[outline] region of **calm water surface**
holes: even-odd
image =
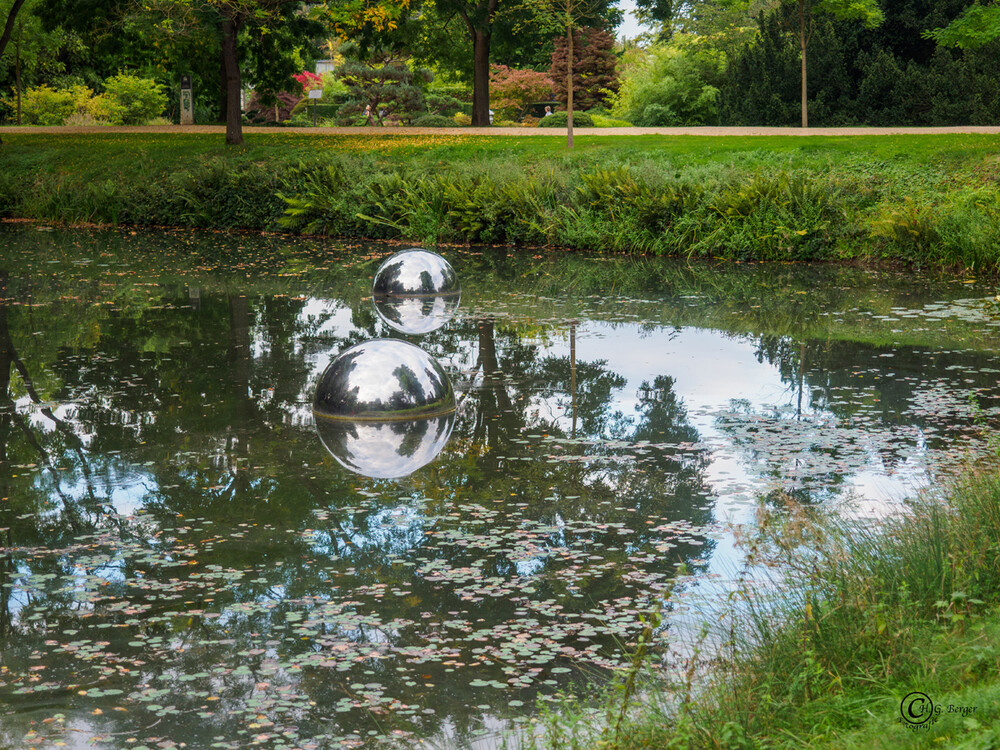
[[[751,521],[758,504],[782,505],[789,496],[820,511],[877,518],[986,451],[981,432],[998,419],[1000,315],[989,284],[804,266],[703,265],[437,248],[454,264],[464,287],[460,306],[444,327],[419,336],[404,336],[378,316],[369,295],[372,273],[393,248],[254,236],[72,232],[0,227],[0,747],[338,748],[401,744],[492,746],[497,730],[529,720],[540,697],[606,677],[626,659],[644,612],[666,606],[662,643],[671,643],[690,601],[722,590],[740,560],[728,528]],[[318,431],[312,415],[313,388],[330,360],[349,345],[381,337],[407,338],[440,361],[458,393],[459,411],[446,422]],[[411,474],[383,480],[387,467]]]

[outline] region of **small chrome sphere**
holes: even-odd
[[[373,298],[373,304],[378,317],[394,330],[410,335],[419,335],[429,333],[442,327],[454,317],[461,299],[460,294],[433,296],[382,296]]]
[[[455,396],[450,380],[439,363],[422,349],[405,341],[393,339],[378,339],[349,347],[330,363],[319,380],[314,400],[314,413],[318,419],[374,420],[378,421],[415,419],[446,414],[455,411]]]
[[[460,293],[460,287],[456,273],[448,261],[438,254],[419,248],[414,248],[394,254],[383,262],[375,274],[372,290],[373,297],[398,296],[435,296],[456,294]]]
[[[355,473],[372,478],[395,479],[406,476],[434,460],[446,445],[455,422],[455,411],[448,414],[414,420],[376,421],[357,421],[326,419],[317,419],[317,429],[324,447],[341,466]]]

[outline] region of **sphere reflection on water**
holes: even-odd
[[[439,363],[422,349],[405,341],[393,339],[377,339],[350,347],[334,359],[323,373],[318,384],[314,401],[314,412],[318,418],[384,421],[390,419],[411,419],[445,414],[455,409],[455,396],[450,380]]]
[[[352,346],[344,351],[329,364],[320,379],[314,400],[314,413],[320,437],[325,447],[340,465],[356,473],[375,478],[397,478],[409,474],[433,460],[447,444],[455,419],[455,396],[449,378],[437,361],[417,346],[401,340],[379,339]]]
[[[412,248],[393,255],[383,262],[375,274],[372,290],[373,297],[396,296],[437,296],[459,294],[461,290],[456,273],[448,261],[438,254],[419,248]]]
[[[373,296],[373,304],[378,317],[395,330],[405,334],[418,335],[429,333],[442,327],[452,319],[460,303],[460,294],[433,296]]]
[[[341,466],[355,473],[374,478],[395,479],[408,475],[431,462],[443,449],[447,443],[455,422],[455,411],[448,414],[413,420],[375,421],[354,421],[335,419],[317,419],[317,427],[321,440],[328,451]]]

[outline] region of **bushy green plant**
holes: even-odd
[[[105,92],[96,96],[91,89],[81,84],[74,84],[62,89],[55,89],[45,85],[29,89],[22,94],[22,115],[26,123],[32,125],[62,125],[72,118],[73,124],[122,125],[139,125],[161,115],[167,101],[163,88],[153,80],[120,73],[105,80]]]
[[[555,128],[566,128],[568,123],[568,116],[566,112],[561,111],[542,118],[538,123],[538,127]],[[594,121],[592,117],[585,112],[574,112],[573,119],[574,123],[574,127],[594,127]]]
[[[94,124],[109,125],[123,125],[125,118],[125,106],[113,96],[105,92],[104,94],[96,95],[80,103],[78,113],[82,118],[93,120]],[[66,124],[73,124],[68,120]]]
[[[631,127],[634,123],[621,119],[599,114],[592,114],[594,127],[606,128],[607,127]]]
[[[441,115],[450,118],[462,110],[463,102],[456,98],[447,94],[435,92],[430,92],[425,95],[424,103],[426,108],[430,114]]]
[[[434,114],[429,114],[417,118],[411,123],[415,127],[456,127],[456,122],[451,118],[446,116]]]
[[[65,89],[54,89],[45,84],[25,90],[22,94],[21,101],[22,118],[26,124],[43,126],[62,125],[72,115],[80,111],[86,111],[87,104],[93,98],[93,93],[87,86],[75,85]]]
[[[656,101],[646,105],[644,109],[634,118],[634,124],[640,127],[654,127],[675,126],[680,124],[680,118],[669,105],[663,104]]]
[[[630,66],[622,79],[619,91],[613,98],[612,114],[640,126],[699,125],[718,123],[718,87],[721,83],[724,62],[720,53],[696,41],[679,36],[668,45],[657,45],[639,53],[640,57]]]
[[[154,80],[125,73],[120,73],[105,80],[104,85],[105,89],[104,96],[108,101],[106,109],[115,118],[114,123],[125,125],[142,125],[147,121],[162,115],[167,103],[167,98],[163,87]]]

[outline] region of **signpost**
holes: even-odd
[[[312,102],[313,124],[315,127],[317,124],[317,112],[316,108],[317,100],[321,99],[323,95],[323,91],[322,88],[308,90],[308,97]]]
[[[194,125],[193,98],[192,80],[190,75],[181,75],[180,103],[180,125]]]

